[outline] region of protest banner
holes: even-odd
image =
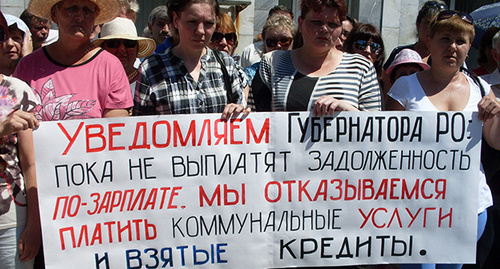
[[[324,117],[313,117],[308,113],[285,113],[252,113],[248,117],[225,121],[213,114],[159,116],[43,122],[34,135],[45,258],[47,268],[245,268],[258,268],[300,266],[352,265],[385,263],[474,262],[477,220],[477,203],[481,125],[475,112],[386,112],[366,113],[344,112]]]

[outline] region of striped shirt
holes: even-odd
[[[186,68],[183,61],[172,53],[171,47],[163,54],[154,54],[145,59],[141,65],[134,97],[134,115],[190,114],[201,113],[221,113],[227,103],[227,93],[220,64],[216,59],[213,51],[207,48],[207,53],[201,57],[201,68],[198,81],[195,81]],[[238,69],[233,59],[227,53],[222,53],[222,59],[225,64],[231,83],[232,92],[235,97],[236,103],[246,105],[244,89],[248,82],[243,72]]]
[[[347,102],[361,111],[366,111],[381,110],[381,94],[375,69],[371,62],[361,55],[355,54],[343,53],[343,57],[338,67],[332,72],[326,76],[315,78],[316,80],[307,103],[307,110],[312,111],[314,103],[318,98],[324,95],[328,95],[340,100]],[[298,72],[293,65],[290,51],[284,51],[278,50],[265,55],[261,61],[259,68],[259,75],[263,82],[265,90],[272,92],[272,111],[288,111],[289,94],[301,89],[292,89],[294,80],[298,77]]]

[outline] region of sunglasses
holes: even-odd
[[[369,45],[371,49],[371,52],[375,53],[377,56],[382,50],[382,48],[380,44],[363,40],[357,40],[354,44],[354,45],[356,49],[364,51]]]
[[[463,21],[469,24],[473,25],[474,21],[472,17],[468,14],[464,12],[460,12],[452,10],[444,10],[439,13],[436,19],[438,21],[448,19],[456,15],[460,17]]]
[[[428,1],[424,4],[423,8],[435,8],[441,10],[447,10],[449,9],[447,5],[433,1]]]
[[[5,41],[6,35],[6,34],[1,28],[0,30],[0,43]]]
[[[224,34],[216,31],[216,32],[213,33],[211,40],[211,42],[216,43],[221,43],[224,38],[228,44],[233,45],[235,44],[237,40],[237,36],[236,33],[228,33]]]
[[[275,47],[279,44],[282,47],[286,47],[290,46],[291,43],[293,39],[294,38],[286,37],[279,38],[281,39],[266,38],[265,43],[266,41],[266,46],[271,48]]]
[[[120,47],[121,44],[123,44],[125,48],[134,48],[136,47],[138,43],[136,40],[118,39],[109,39],[111,40],[106,40],[105,43],[108,48],[116,48]]]

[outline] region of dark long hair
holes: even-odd
[[[374,26],[370,24],[358,24],[351,32],[348,36],[344,44],[344,51],[351,53],[355,53],[353,45],[357,40],[362,40],[367,41],[372,40],[372,42],[380,44],[382,48],[381,52],[377,56],[376,60],[373,64],[376,70],[379,77],[382,75],[382,69],[385,58],[385,49],[382,37],[380,31]]]

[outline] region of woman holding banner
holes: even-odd
[[[28,6],[28,11],[38,17],[50,19],[58,25],[59,31],[59,38],[56,42],[44,47],[23,58],[18,65],[14,75],[29,84],[39,96],[42,104],[34,110],[37,118],[44,121],[128,116],[133,103],[129,83],[124,69],[121,63],[114,55],[94,45],[90,39],[94,26],[113,20],[118,14],[121,9],[117,0],[31,0]]]
[[[381,110],[380,90],[375,69],[372,63],[361,55],[345,53],[336,48],[337,41],[342,31],[342,23],[346,18],[347,8],[343,0],[302,0],[301,5],[301,15],[298,20],[298,30],[302,37],[303,44],[300,48],[289,51],[281,50],[276,50],[263,56],[259,67],[259,71],[254,77],[252,91],[270,92],[268,100],[255,100],[256,103],[269,103],[273,111],[312,111],[317,115],[333,114],[334,111],[360,111]],[[263,85],[257,89],[255,85]]]
[[[240,72],[231,56],[209,48],[208,45],[216,28],[216,21],[219,14],[219,6],[216,0],[169,0],[167,4],[169,17],[171,18],[175,33],[179,38],[179,45],[170,48],[163,54],[154,54],[145,59],[139,70],[138,83],[134,97],[134,115],[183,114],[208,113],[222,113],[222,117],[227,119],[240,113],[248,114],[250,110],[246,108],[246,102],[244,90],[248,83],[244,73]]]
[[[0,268],[33,268],[34,259],[41,244],[41,235],[36,180],[33,140],[32,129],[38,127],[39,123],[31,111],[37,105],[37,99],[33,92],[27,84],[15,78],[0,75],[0,134]],[[7,40],[9,31],[4,15],[0,11],[0,45]]]
[[[500,149],[500,104],[496,101],[495,97],[488,84],[481,79],[473,78],[461,71],[461,67],[465,61],[474,36],[474,28],[471,17],[467,14],[450,10],[440,12],[432,21],[430,25],[429,39],[430,49],[433,61],[430,69],[398,79],[389,91],[386,106],[388,110],[424,111],[479,111],[479,117],[483,122],[483,136],[487,143],[496,149]],[[479,184],[478,225],[477,239],[484,233],[487,217],[486,208],[492,205],[492,197],[482,168],[481,170]],[[435,264],[424,264],[420,265],[400,265],[401,269],[412,268],[436,268]],[[437,268],[461,268],[462,264],[437,265]]]

